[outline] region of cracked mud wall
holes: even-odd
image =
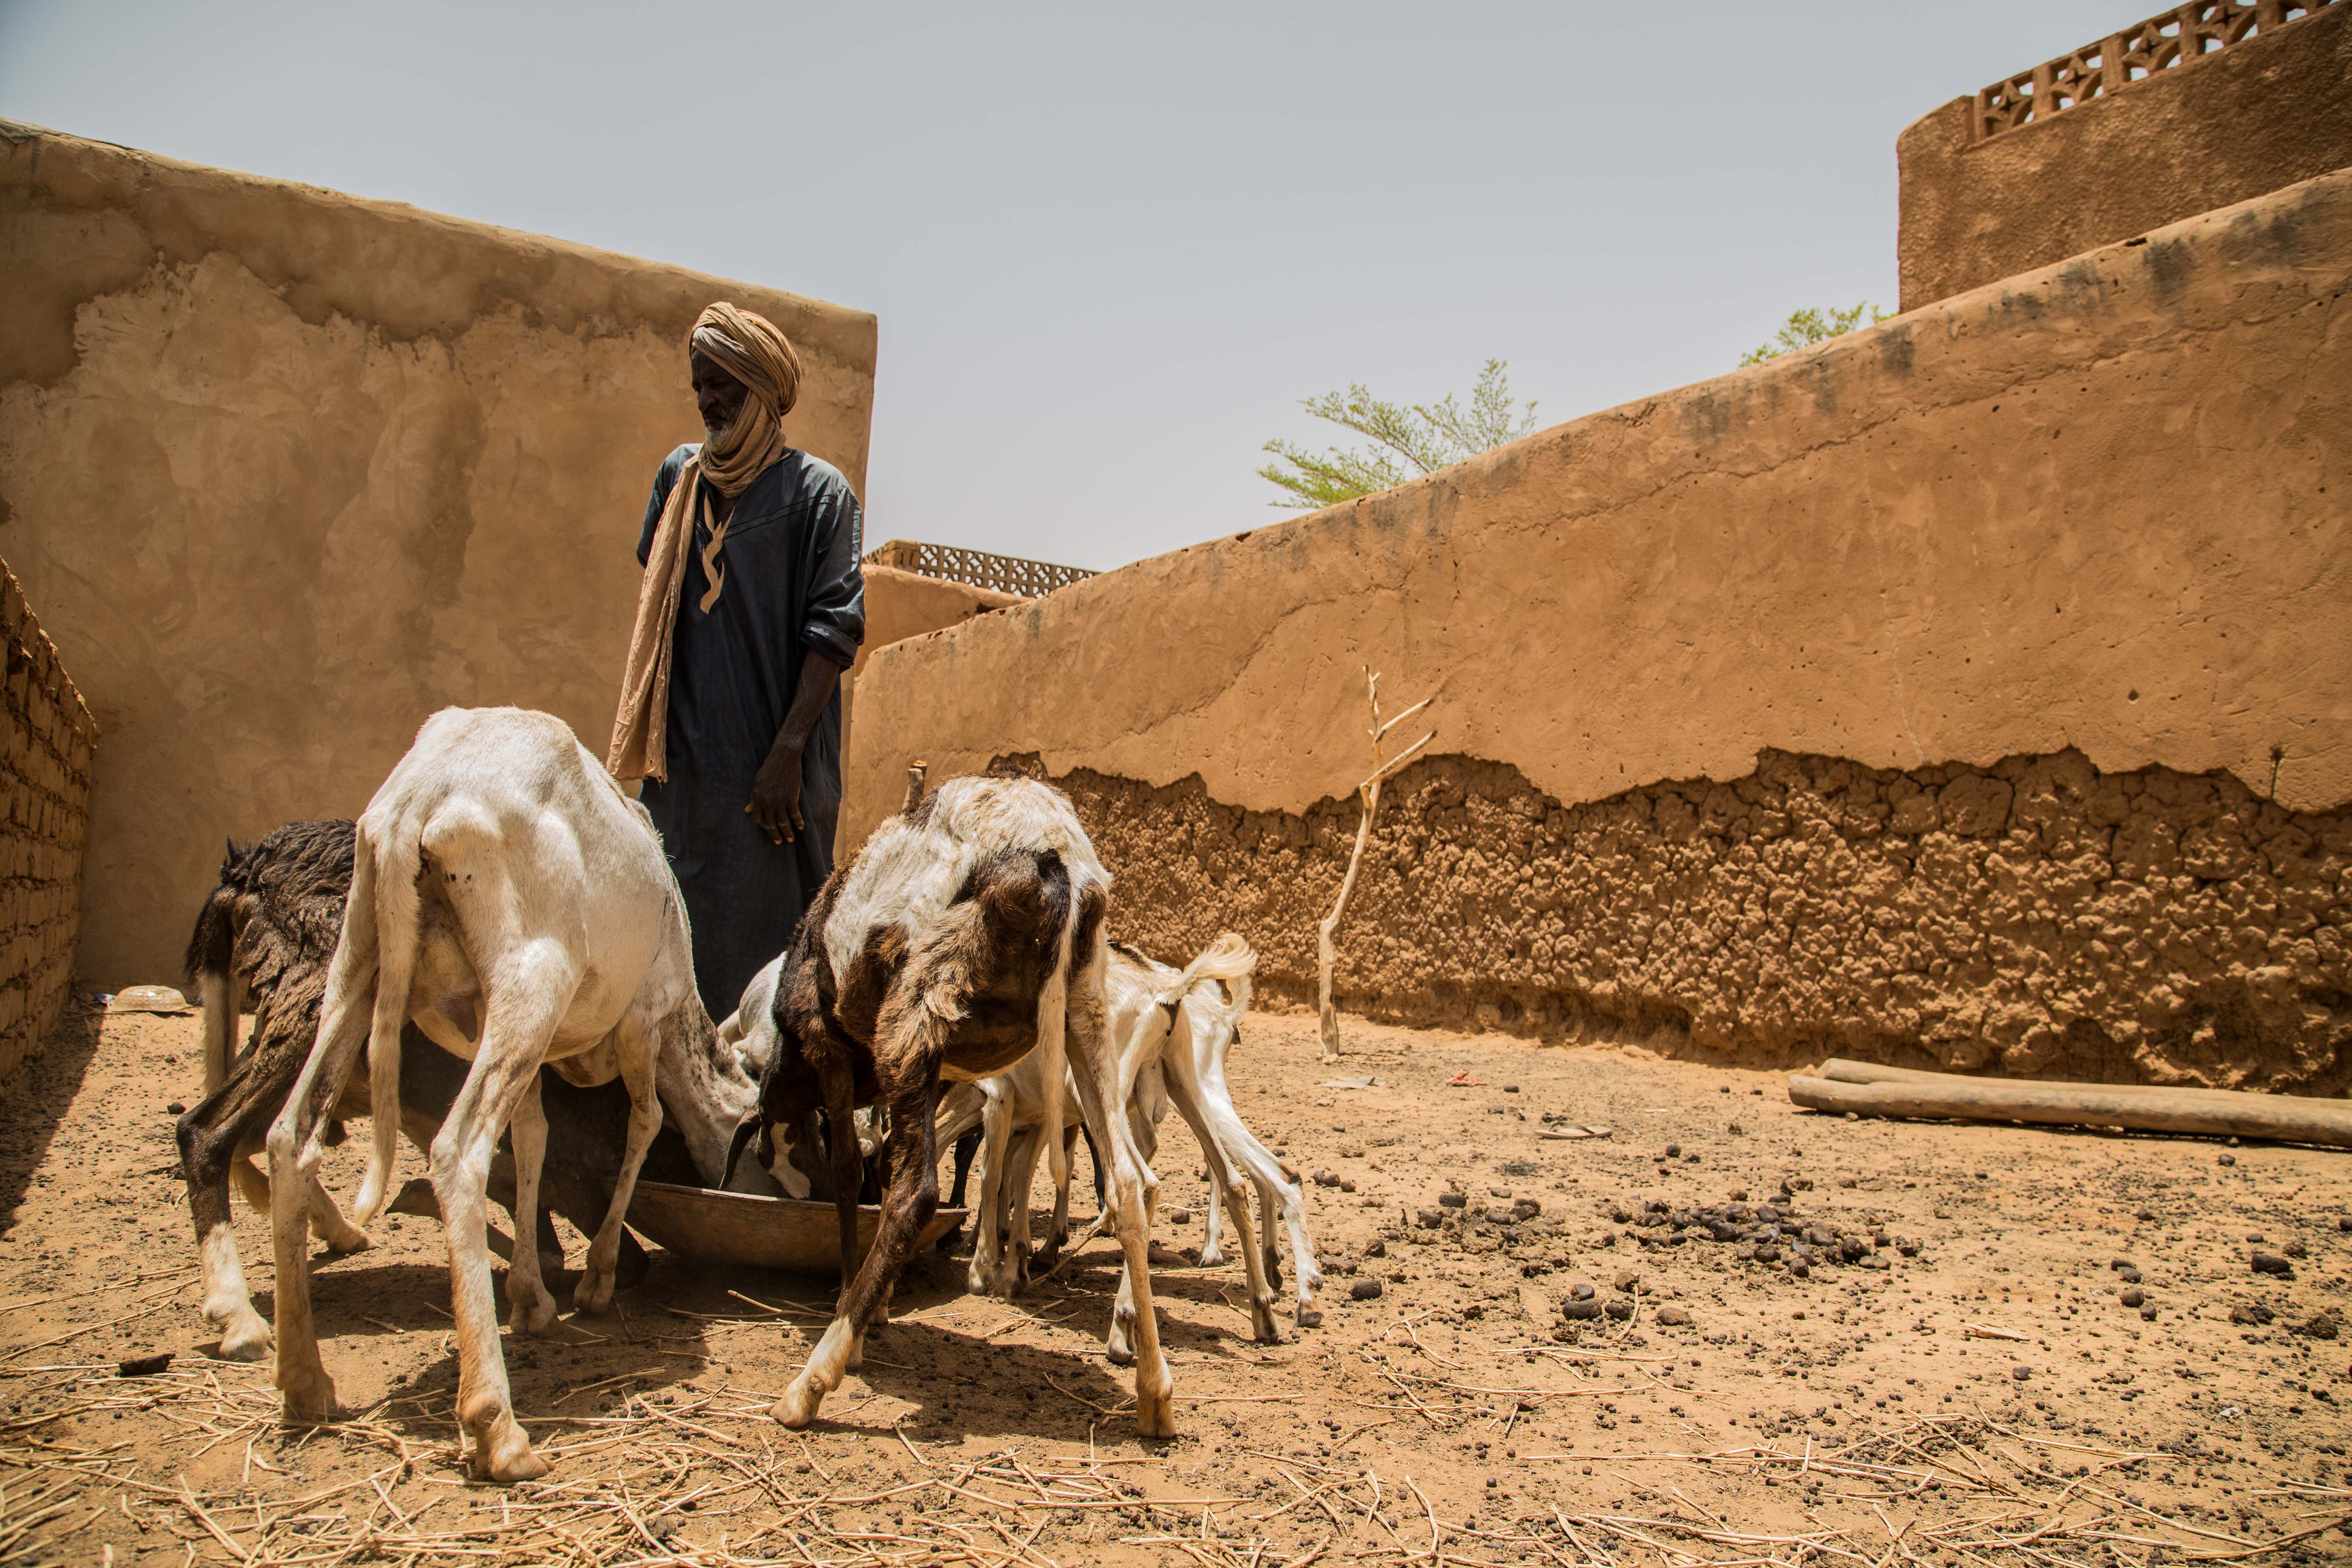
[[[1334,987],[1344,1008],[1391,1022],[1506,1029],[1544,1038],[1599,1026],[1676,1053],[1767,1065],[1840,1056],[1973,1072],[2346,1093],[2352,1079],[2352,812],[2295,813],[2267,803],[2230,775],[2192,776],[2158,767],[2105,775],[2071,751],[1977,766],[1874,771],[1840,759],[1768,752],[1746,777],[1661,784],[1567,807],[1508,766],[1450,756],[1411,764],[1387,790],[1339,940]],[[1304,813],[1247,811],[1213,800],[1194,778],[1160,788],[1083,770],[1058,777],[1115,877],[1114,934],[1179,964],[1231,928],[1259,947],[1261,984],[1275,996],[1311,1006],[1316,990],[1315,929],[1343,878],[1358,820],[1355,801],[1321,801]]]
[[[91,803],[81,955],[85,974],[102,986],[170,979],[227,836],[249,837],[291,818],[356,814],[434,709],[517,703],[556,712],[600,752],[608,730],[639,580],[634,552],[654,468],[677,442],[700,437],[679,344],[703,305],[728,297],[773,317],[802,348],[806,379],[787,435],[864,485],[877,329],[866,313],[542,237],[0,122],[0,548],[23,581],[108,738]]]
[[[1391,711],[1433,693],[1434,761],[1405,774],[1386,834],[1427,831],[1433,879],[1413,892],[1381,868],[1347,943],[1343,990],[1399,1019],[1602,1017],[1719,1051],[1798,1057],[1826,1050],[2009,1070],[2342,1088],[2341,814],[2352,804],[2352,172],[2342,172],[1960,296],[1789,358],[1571,422],[1394,491],[1146,561],[870,657],[842,837],[852,845],[899,803],[907,762],[928,759],[934,781],[1019,756],[1073,789],[1116,877],[1116,928],[1173,959],[1228,924],[1265,950],[1277,990],[1309,984],[1312,925],[1329,899],[1367,762],[1362,670],[1380,669]],[[1745,798],[1759,828],[1684,838],[1679,822]],[[1851,775],[1887,814],[1876,835],[1860,831]],[[1454,774],[1462,803],[1438,809],[1423,793]]]

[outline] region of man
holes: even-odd
[[[646,779],[642,792],[686,900],[699,992],[715,1019],[731,1014],[752,974],[788,946],[799,921],[830,870],[841,784],[839,674],[853,663],[864,632],[860,505],[841,473],[821,459],[785,446],[780,421],[795,402],[801,366],[791,342],[767,320],[721,301],[702,312],[688,341],[692,384],[709,441],[678,447],[657,470],[636,552],[645,573],[608,764],[618,780]]]

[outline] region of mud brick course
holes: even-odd
[[[1629,1026],[1678,1054],[1758,1064],[1841,1055],[1966,1071],[2343,1093],[2352,1080],[2351,813],[2289,812],[2228,774],[2192,775],[2160,767],[2105,773],[2071,751],[1993,764],[1879,771],[1838,759],[1767,752],[1748,777],[1663,784],[1565,807],[1507,765],[1454,757],[1413,763],[1389,787],[1339,946],[1340,1005],[1391,1022],[1495,1028],[1550,1038],[1596,1020]],[[1312,1001],[1315,926],[1343,875],[1358,815],[1354,801],[1323,801],[1305,814],[1245,812],[1208,796],[1196,777],[1161,789],[1082,770],[1060,778],[1115,877],[1114,933],[1158,954],[1191,954],[1228,927],[1259,947],[1261,987],[1274,997]]]
[[[35,1052],[70,990],[80,912],[80,890],[92,762],[98,727],[10,572],[0,564],[0,637],[5,647],[5,704],[0,706],[0,792],[5,792],[5,819],[0,826],[0,1078]]]

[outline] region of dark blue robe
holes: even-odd
[[[756,774],[782,728],[799,682],[804,651],[814,647],[845,668],[853,663],[864,636],[860,505],[840,472],[818,458],[790,448],[738,498],[720,551],[723,590],[708,616],[698,607],[709,582],[700,554],[709,533],[698,528],[688,563],[672,647],[666,741],[667,783],[646,779],[642,793],[681,889],[690,924],[698,990],[715,1020],[733,1012],[750,978],[788,946],[799,921],[833,867],[832,847],[842,794],[841,700],[837,687],[803,746],[801,809],[806,829],[782,846],[772,842],[745,810]],[[662,511],[685,464],[700,448],[688,444],[669,454],[656,475],[636,555],[645,563]]]

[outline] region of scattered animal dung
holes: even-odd
[[[2240,1303],[2232,1307],[2230,1312],[2230,1321],[2233,1323],[2244,1326],[2260,1327],[2268,1325],[2274,1321],[2275,1313],[2269,1308],[2260,1303]]]
[[[2144,1305],[2146,1299],[2146,1292],[2137,1288],[2124,1289],[2119,1298],[2121,1304],[2127,1308],[2138,1308]]]
[[[2284,1257],[2257,1250],[2251,1255],[2250,1263],[2253,1272],[2271,1275],[2282,1278],[2292,1278],[2294,1271],[2292,1264]]]
[[[1465,1194],[1452,1192],[1439,1194],[1438,1203],[1443,1208],[1460,1209],[1465,1206],[1467,1199]]]
[[[2013,1364],[2011,1370],[2011,1375],[2014,1380],[2021,1382],[2029,1379],[2032,1375],[2032,1367],[2022,1363]]]
[[[1189,1226],[1192,1221],[1192,1212],[1185,1208],[1174,1208],[1170,1211],[1167,1216],[1169,1223],[1174,1226]]]
[[[1676,1327],[1689,1327],[1693,1321],[1691,1313],[1685,1308],[1678,1306],[1666,1306],[1658,1310],[1654,1320],[1663,1326]]]
[[[1350,1298],[1356,1300],[1371,1300],[1379,1299],[1383,1294],[1383,1282],[1378,1278],[1359,1279],[1351,1284],[1349,1290]]]

